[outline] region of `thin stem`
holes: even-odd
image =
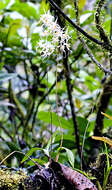
[[[58,118],[59,126],[60,127],[61,139],[60,148],[62,148],[63,140],[63,132],[60,119],[58,115],[58,86],[57,81],[58,83],[57,78],[57,64],[56,67],[56,110]],[[59,152],[56,156],[56,163],[58,161],[59,157]]]
[[[49,109],[50,113],[50,124],[51,138],[51,153],[52,151],[52,138],[53,132],[52,119],[52,112],[51,105]],[[48,71],[47,73],[47,93],[49,91],[48,86],[48,78],[49,80],[48,75]],[[48,103],[50,106],[49,94],[48,96]]]
[[[63,64],[65,69],[65,73],[66,83],[68,96],[70,104],[71,110],[73,121],[74,129],[75,129],[76,145],[79,157],[81,158],[81,154],[80,143],[79,133],[77,121],[76,119],[75,108],[73,101],[72,92],[72,88],[70,80],[70,69],[68,63],[68,52],[66,48],[65,53],[66,51],[66,55],[63,55]]]

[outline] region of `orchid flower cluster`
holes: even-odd
[[[61,28],[57,22],[58,21],[53,19],[55,18],[50,14],[49,10],[48,12],[42,15],[41,15],[39,23],[43,24],[42,25],[42,36],[43,38],[38,42],[37,47],[41,49],[41,54],[44,58],[50,56],[58,47],[62,53],[63,52],[65,51],[65,47],[66,47],[68,51],[70,48],[69,42],[68,42],[70,38],[68,34],[67,35],[67,30],[65,31]]]

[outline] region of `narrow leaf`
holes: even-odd
[[[74,168],[74,162],[75,158],[74,160],[74,155],[70,149],[63,147],[59,147],[57,151],[59,153],[60,150],[65,150],[69,161],[72,167]]]
[[[56,137],[59,132],[60,131],[55,131],[54,133],[49,140],[47,146],[46,145],[46,150],[50,150],[49,149],[52,143],[54,143]]]
[[[34,153],[32,152],[35,152],[37,150],[42,150],[42,148],[34,147],[36,148],[31,148],[24,157],[21,162],[21,163],[25,162],[28,158],[29,157]]]
[[[105,116],[111,120],[112,120],[112,116],[109,115],[105,113],[101,112],[101,114]]]
[[[66,151],[67,156],[70,163],[73,168],[74,168],[74,155],[70,149],[64,148]]]
[[[102,141],[110,145],[111,147],[112,145],[112,140],[108,139],[110,138],[104,137],[92,136],[92,139]]]

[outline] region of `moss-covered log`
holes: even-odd
[[[97,190],[96,186],[86,177],[80,173],[68,167],[53,161],[51,161],[49,167],[47,168],[42,168],[37,170],[32,174],[30,176],[25,173],[21,170],[15,171],[17,170],[6,168],[1,168],[0,171],[0,190],[69,190],[86,190],[84,189],[93,190]]]
[[[20,190],[24,189],[24,184],[25,180],[29,177],[21,170],[16,171],[16,170],[8,168],[0,168],[0,190],[18,190],[22,189]]]
[[[16,171],[16,170],[8,168],[1,168],[0,171],[0,190],[51,190],[51,188],[55,190],[65,190],[69,189],[70,190],[75,190],[75,188],[68,180],[64,178],[65,177],[56,171],[55,174],[51,168],[44,168],[41,170],[37,170],[32,174],[29,176],[24,172],[21,170]]]

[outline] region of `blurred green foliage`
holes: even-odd
[[[59,161],[63,163],[71,164],[78,168],[80,164],[80,160],[77,154],[73,123],[71,114],[64,74],[62,55],[57,55],[55,54],[45,59],[42,58],[36,44],[41,38],[41,28],[38,23],[41,14],[50,9],[49,5],[45,0],[41,1],[34,1],[30,2],[17,0],[0,0],[0,71],[0,150],[0,161],[9,153],[15,150],[19,150],[27,153],[30,149],[30,157],[41,161],[39,163],[47,162],[46,156],[40,149],[44,150],[51,136],[57,129],[60,133],[56,136],[51,148],[49,149],[51,157],[55,159],[60,143],[62,134],[61,131],[63,128],[63,149],[60,153]],[[96,116],[97,104],[99,95],[102,90],[102,86],[101,82],[104,76],[103,72],[99,70],[91,60],[77,37],[76,32],[68,23],[66,23],[70,37],[70,54],[68,59],[71,71],[71,79],[73,99],[76,108],[76,112],[80,135],[81,145],[83,140],[85,130],[88,124],[87,132],[85,137],[84,156],[85,160],[87,160],[91,144],[89,143],[89,139],[93,132]],[[86,1],[79,1],[80,17],[81,26],[91,35],[96,38],[99,38],[99,36],[94,23],[94,10],[90,11],[85,8]],[[89,41],[89,46],[92,50],[97,60],[108,67],[108,53],[100,47]],[[75,21],[74,5],[69,1],[65,1],[64,8],[65,13],[74,21]],[[111,18],[107,9],[105,11],[105,21],[103,24],[105,30],[109,36]],[[20,165],[20,155],[16,155],[16,160],[12,157],[8,160],[7,165],[10,166],[16,166]],[[105,129],[111,125],[105,117],[104,124]],[[112,109],[112,101],[111,99],[107,112],[110,113]],[[30,161],[23,164],[31,166],[35,164]],[[56,71],[58,76],[57,89],[56,88]],[[58,106],[56,99],[56,92],[58,97]],[[74,164],[72,152],[75,158],[75,162]],[[66,153],[69,155],[67,159]]]

